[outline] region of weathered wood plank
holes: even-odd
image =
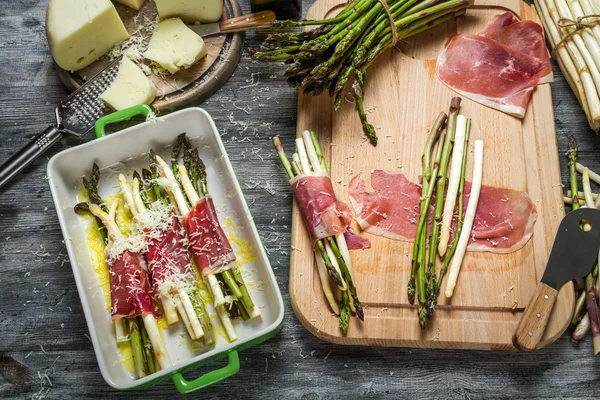
[[[565,336],[548,348],[533,354],[520,354],[349,347],[336,346],[316,339],[300,325],[293,313],[287,296],[292,192],[281,169],[271,150],[270,136],[280,134],[287,150],[291,151],[295,133],[296,91],[287,87],[277,65],[256,63],[245,54],[233,77],[217,94],[202,106],[211,113],[222,135],[261,235],[269,252],[286,304],[286,315],[282,332],[275,339],[241,353],[242,368],[237,376],[202,392],[202,398],[286,398],[323,399],[420,397],[425,398],[591,398],[600,395],[598,372],[600,361],[592,356],[591,341],[587,340],[576,350]],[[153,389],[131,393],[118,393],[111,390],[101,377],[88,334],[69,264],[61,262],[65,249],[45,177],[46,157],[37,161],[19,178],[0,191],[0,335],[0,398],[30,398],[42,389],[48,390],[47,398],[139,397],[158,399],[173,395],[175,389],[168,381]],[[4,160],[51,121],[55,105],[67,94],[56,78],[46,45],[43,29],[46,0],[19,0],[0,11],[0,108],[0,160]],[[559,148],[560,153],[566,152],[566,136],[573,134],[579,140],[581,162],[600,171],[600,139],[591,133],[575,99],[559,71],[555,69],[557,79],[553,86]],[[61,150],[89,139],[66,139],[49,153],[49,157]],[[14,359],[26,368],[23,381],[11,376],[15,368]],[[247,46],[258,46],[261,36],[251,33],[247,37]],[[566,160],[561,156],[564,184],[566,180]],[[48,374],[53,386],[36,374]],[[208,366],[186,377],[209,371]],[[241,1],[244,10],[249,11],[247,1]],[[304,2],[305,11],[313,1]]]

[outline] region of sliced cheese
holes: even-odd
[[[136,10],[139,10],[145,1],[146,0],[114,0],[120,3]]]
[[[204,23],[216,22],[220,19],[223,13],[223,0],[155,0],[158,10],[160,18],[164,19],[172,17],[178,17],[187,23],[192,23],[198,21]]]
[[[207,54],[207,48],[202,38],[185,25],[180,18],[171,18],[158,23],[151,39],[144,57],[155,62],[165,69],[174,74],[181,69],[186,69],[193,65]]]
[[[106,53],[117,43],[128,38],[128,34],[114,6],[110,0],[50,0],[48,5],[46,21],[47,35],[52,56],[58,65],[65,70],[75,71],[85,67],[98,59]]]
[[[127,57],[123,57],[116,79],[105,92],[100,95],[100,99],[116,111],[140,104],[150,104],[155,98],[156,94],[156,90],[155,86],[152,82],[136,64]]]

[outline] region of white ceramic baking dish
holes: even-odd
[[[148,387],[171,377],[180,392],[185,393],[200,389],[235,374],[239,368],[238,351],[266,340],[275,335],[281,326],[284,314],[283,300],[268,259],[215,124],[207,112],[199,108],[188,108],[66,150],[53,157],[48,164],[49,182],[76,283],[101,373],[109,385],[120,390]],[[239,228],[233,234],[250,244],[255,260],[241,267],[247,272],[251,271],[255,284],[250,287],[251,295],[262,311],[262,317],[253,320],[234,322],[240,339],[230,344],[223,340],[207,352],[193,351],[182,339],[186,330],[178,324],[163,331],[168,349],[175,366],[136,381],[121,362],[111,321],[97,276],[92,267],[89,250],[86,241],[85,225],[73,209],[78,200],[82,176],[89,175],[92,165],[95,161],[103,171],[99,191],[102,197],[118,193],[117,172],[130,173],[147,165],[147,157],[141,156],[152,149],[169,160],[169,149],[177,136],[185,131],[207,166],[208,184],[215,201],[221,222],[227,215]],[[184,380],[181,373],[227,355],[230,359],[227,366],[189,382]],[[146,114],[151,110],[143,105],[105,117],[97,123],[97,135],[102,136],[106,124],[127,119],[138,113]]]

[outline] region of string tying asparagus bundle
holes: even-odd
[[[155,356],[161,369],[172,367],[172,363],[168,354],[161,334],[158,328],[154,314],[156,310],[153,301],[147,268],[140,255],[128,248],[125,244],[126,240],[115,221],[118,201],[114,201],[109,211],[104,204],[97,191],[100,172],[98,166],[94,163],[90,180],[83,179],[84,186],[87,190],[90,203],[79,203],[75,208],[75,212],[89,212],[95,216],[99,228],[105,237],[106,249],[106,259],[109,269],[111,296],[111,312],[115,325],[116,337],[119,342],[130,341],[134,363],[136,378],[141,378],[156,371]]]
[[[306,207],[300,206],[305,223],[313,241],[318,273],[325,296],[333,312],[339,316],[339,325],[342,332],[346,333],[348,329],[350,311],[354,312],[359,319],[364,321],[364,314],[353,279],[352,264],[343,229],[336,212],[336,200],[318,139],[314,132],[304,131],[301,138],[296,139],[296,152],[290,161],[284,151],[279,138],[274,136],[273,141],[279,157],[290,179],[291,184],[298,202],[307,201]],[[341,306],[337,301],[331,287],[330,280],[341,290]],[[323,209],[307,211],[308,204],[321,204]],[[325,219],[329,220],[329,226],[319,228],[320,222]],[[319,219],[318,223],[310,218],[314,214]],[[321,197],[321,200],[315,199],[314,196]],[[320,185],[317,189],[311,185]],[[320,236],[314,233],[319,230]]]
[[[171,168],[160,156],[154,156],[154,160],[159,177],[156,182],[167,191],[170,200],[183,217],[185,229],[190,242],[189,249],[202,275],[207,281],[214,300],[214,306],[230,341],[235,341],[238,337],[231,318],[240,316],[244,319],[258,318],[261,314],[260,309],[255,304],[251,297],[240,270],[237,266],[235,255],[219,223],[213,203],[208,191],[206,169],[204,164],[198,156],[197,149],[193,149],[184,133],[178,137],[173,149]],[[183,165],[179,163],[182,149],[184,150]]]
[[[434,123],[427,140],[422,158],[422,187],[419,219],[416,231],[408,290],[408,298],[411,305],[418,298],[418,314],[420,327],[424,328],[434,313],[442,282],[450,266],[450,273],[446,286],[445,294],[448,298],[452,296],[469,238],[477,206],[481,180],[482,156],[483,142],[476,141],[473,179],[467,212],[463,220],[463,204],[467,158],[468,153],[466,149],[469,140],[471,120],[459,114],[461,99],[457,97],[451,100],[449,116],[442,112]],[[458,216],[454,239],[448,249],[451,225],[457,201],[458,203]],[[428,223],[431,201],[435,197],[431,229],[428,236]],[[439,277],[435,277],[438,255],[444,257]],[[449,180],[447,176],[451,157],[452,161],[449,172]],[[447,180],[448,188],[446,193]]]
[[[146,236],[147,246],[145,255],[149,265],[156,291],[160,298],[167,321],[171,325],[179,321],[178,312],[190,336],[194,340],[204,339],[204,343],[208,345],[213,344],[212,326],[202,301],[182,235],[180,226],[170,207],[162,202],[162,194],[155,202],[151,202],[149,195],[144,188],[141,177],[136,171],[130,186],[123,174],[119,174],[119,184],[124,198],[140,232]],[[146,176],[151,175],[150,171],[144,169]],[[153,215],[156,209],[158,216]]]
[[[600,5],[595,0],[534,0],[536,9],[544,27],[547,38],[552,47],[554,55],[567,80],[578,99],[586,115],[592,129],[597,132],[600,130],[600,17]]]
[[[331,97],[335,99],[334,110],[339,110],[344,96],[344,90],[354,74],[354,82],[351,86],[363,130],[373,145],[377,145],[377,136],[374,127],[368,122],[364,106],[365,83],[367,70],[376,58],[399,41],[407,38],[463,15],[468,7],[474,4],[472,0],[359,0],[349,3],[341,13],[334,17],[322,20],[288,21],[274,21],[275,26],[304,26],[321,25],[317,29],[296,34],[292,33],[275,34],[268,37],[262,45],[261,51],[254,51],[253,59],[265,61],[284,61],[290,65],[282,74],[287,77],[288,84],[293,87],[302,87],[305,95],[317,95],[328,90]]]

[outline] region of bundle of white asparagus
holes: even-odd
[[[596,132],[600,131],[600,3],[596,0],[534,0],[537,11],[545,30],[547,38],[552,48],[552,52],[569,84],[577,97],[586,115],[592,129]]]

